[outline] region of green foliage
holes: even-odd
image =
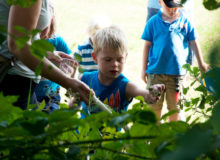
[[[10,5],[17,5],[22,7],[27,8],[34,4],[37,0],[7,0],[7,3]]]
[[[209,10],[213,10],[219,8],[220,6],[220,4],[219,0],[203,0],[203,4],[205,8]]]

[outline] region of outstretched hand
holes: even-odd
[[[94,91],[90,89],[87,85],[79,80],[71,78],[70,80],[69,87],[65,89],[71,89],[71,92],[75,94],[77,94],[78,98],[78,101],[83,101],[87,104],[88,104],[90,103],[88,102],[92,100],[90,98],[94,95]]]
[[[160,98],[162,93],[165,91],[165,85],[163,84],[154,84],[156,85],[152,85],[149,89],[149,94],[148,98],[147,103],[152,104],[157,102],[157,100],[158,102]]]

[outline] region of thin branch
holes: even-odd
[[[104,147],[98,146],[100,147],[79,147],[81,148],[85,148],[89,149],[87,148],[94,149],[99,149],[109,151],[116,154],[119,154],[131,157],[142,159],[151,159],[151,160],[155,159],[151,157],[151,158],[138,155],[125,152],[123,152],[119,151]]]

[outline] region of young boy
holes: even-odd
[[[74,58],[78,61],[79,65],[79,73],[88,72],[94,71],[98,69],[97,64],[94,62],[92,57],[91,54],[93,50],[92,38],[99,29],[110,26],[110,21],[107,16],[101,15],[94,15],[91,20],[88,27],[88,33],[89,37],[87,41],[82,44],[78,45],[77,49],[74,54]]]
[[[125,36],[121,29],[116,26],[111,26],[102,29],[98,31],[92,40],[94,49],[92,53],[93,60],[98,66],[98,71],[90,72],[84,72],[81,78],[81,80],[93,89],[97,97],[104,103],[110,106],[114,110],[119,112],[127,110],[128,105],[131,101],[133,97],[139,96],[143,96],[145,101],[148,103],[155,103],[159,99],[159,95],[152,94],[147,90],[142,89],[138,87],[132,83],[121,73],[123,70],[127,55],[127,44]],[[158,84],[153,86],[152,85],[153,92],[159,92],[160,95],[165,88],[163,84]],[[100,111],[97,107],[85,107],[84,105],[84,110],[89,114],[95,113]]]
[[[195,54],[201,71],[208,71],[208,66],[203,60],[195,29],[188,19],[184,15],[180,14],[179,9],[183,5],[177,0],[159,0],[159,4],[161,5],[162,9],[157,14],[157,15],[151,18],[146,25],[143,33],[141,38],[145,41],[143,55],[142,78],[145,82],[149,86],[156,83],[161,83],[165,84],[166,89],[165,91],[168,110],[178,110],[177,106],[179,99],[180,87],[182,83],[186,70],[181,67],[187,63],[187,59],[189,55],[189,47]],[[164,99],[164,93],[158,103],[151,106],[158,116],[160,118]],[[178,113],[177,113],[170,116],[170,121],[178,120]]]

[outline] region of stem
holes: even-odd
[[[130,137],[118,138],[102,139],[93,140],[81,141],[70,143],[65,143],[65,145],[72,145],[87,144],[92,144],[101,142],[114,141],[129,140],[133,140],[137,139],[135,140],[144,139],[152,139],[157,137],[155,136],[143,136],[139,137]]]
[[[149,159],[153,160],[155,158],[150,157],[152,158],[141,156],[138,155],[125,152],[123,152],[119,151],[104,147],[98,146],[100,147],[81,147],[79,148],[84,148],[89,149],[87,148],[94,149],[99,149],[109,151],[113,153],[119,154],[131,157],[142,159]]]

